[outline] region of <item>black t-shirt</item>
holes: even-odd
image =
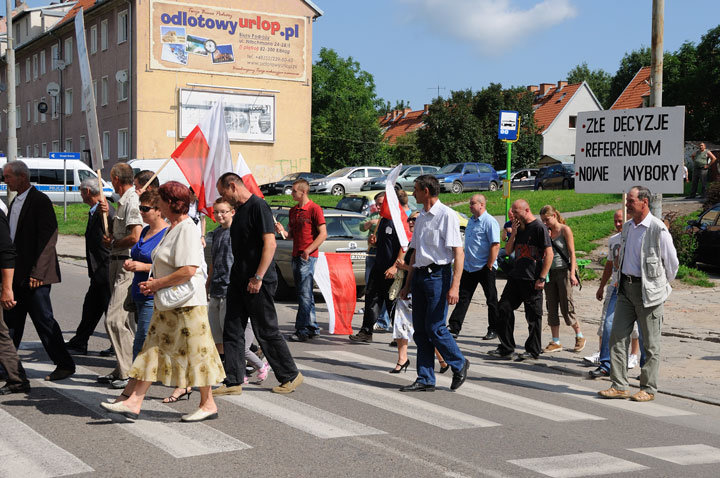
[[[242,287],[256,274],[261,258],[264,245],[263,234],[275,234],[273,217],[270,209],[265,201],[253,194],[248,201],[241,205],[237,204],[235,208],[235,215],[230,230],[234,260],[231,272],[231,283],[235,282]],[[263,280],[268,283],[277,281],[275,265],[273,259],[265,274]]]
[[[530,223],[526,224],[525,228],[517,231],[514,247],[515,257],[514,267],[510,273],[510,277],[519,280],[529,280],[534,281],[540,278],[540,274],[542,267],[545,248],[551,247],[551,241],[547,229],[541,221],[537,218]]]
[[[376,273],[383,273],[395,263],[400,250],[400,243],[394,227],[393,221],[385,218],[381,218],[377,231],[376,254],[376,259],[374,268]]]

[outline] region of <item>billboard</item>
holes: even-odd
[[[261,12],[152,0],[151,5],[150,48],[150,67],[154,69],[177,70],[200,73],[300,81],[307,80],[306,57],[306,42],[307,21],[306,17],[273,14]]]

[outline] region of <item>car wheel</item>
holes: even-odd
[[[277,287],[274,297],[277,300],[289,300],[293,298],[293,289],[287,283],[283,277],[279,267],[276,264],[276,273],[278,278]]]
[[[451,188],[451,192],[455,194],[459,194],[463,192],[463,185],[460,181],[456,181],[452,184]]]
[[[337,196],[341,196],[345,194],[345,188],[340,184],[335,184],[331,189],[331,194]]]
[[[562,189],[570,189],[570,181],[568,179],[564,179],[562,185]]]
[[[489,186],[489,190],[492,191],[496,191],[498,188],[498,184],[496,182],[492,181]]]
[[[286,187],[283,192],[284,192],[285,195],[290,195],[292,192],[292,188],[290,187]]]

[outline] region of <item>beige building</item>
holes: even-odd
[[[84,9],[85,31],[106,172],[117,160],[168,158],[215,101],[222,97],[234,161],[241,152],[260,184],[292,171],[309,171],[312,61],[312,24],[323,12],[308,0],[206,0],[202,2],[151,0],[84,0],[31,9],[24,6],[13,16],[13,30],[20,33],[16,53],[17,136],[19,156],[45,156],[52,151],[89,151],[82,101],[82,90],[73,17],[80,7]],[[7,147],[7,118],[0,118],[0,152]],[[7,109],[7,95],[1,95],[0,106]],[[0,80],[6,83],[4,63]],[[44,114],[42,103],[48,104]]]

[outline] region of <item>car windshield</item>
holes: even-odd
[[[351,239],[366,240],[370,231],[361,231],[361,225],[366,221],[365,217],[337,215],[326,215],[325,217],[328,239]],[[287,211],[284,210],[276,213],[276,219],[287,231],[289,220],[289,216]]]
[[[279,181],[289,181],[297,179],[299,175],[299,173],[291,173],[286,175]]]
[[[342,177],[344,176],[354,168],[350,167],[346,167],[336,171],[327,176],[328,178],[337,177]]]
[[[540,178],[544,177],[547,173],[549,169],[550,168],[544,167],[538,171],[537,177]]]
[[[367,203],[365,199],[361,197],[346,197],[341,198],[335,208],[338,209],[360,213],[362,212],[363,208]]]
[[[449,174],[462,173],[463,169],[463,163],[453,163],[444,166],[436,173],[439,174]]]

